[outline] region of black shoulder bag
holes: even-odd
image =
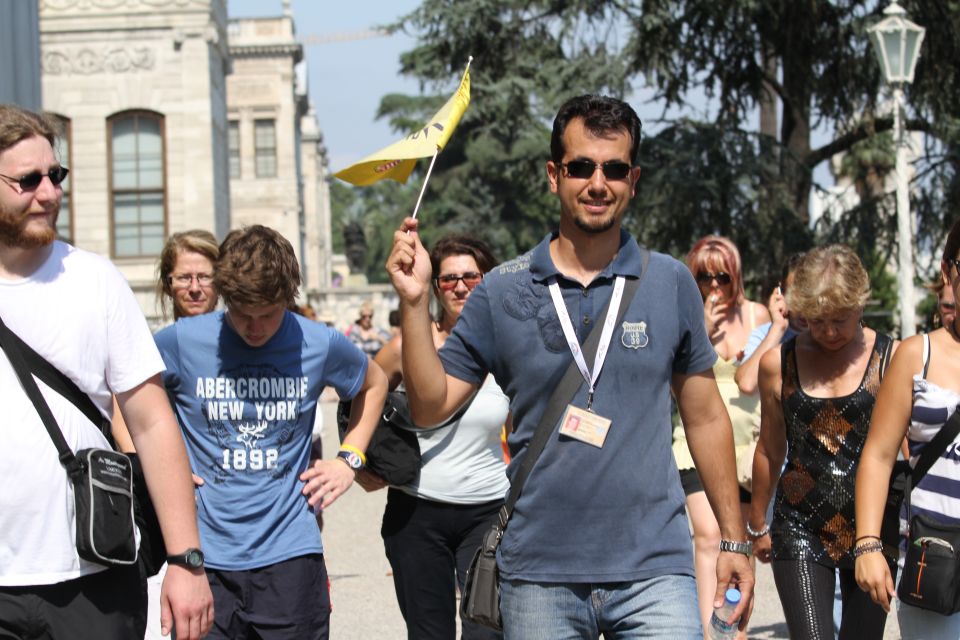
[[[38,358],[43,359],[11,331],[0,318],[0,342],[25,392],[35,407],[59,455],[60,463],[65,469],[74,489],[77,551],[80,557],[89,561],[109,566],[134,564],[137,560],[137,546],[135,536],[133,483],[133,467],[129,456],[109,449],[89,448],[74,453],[69,447],[30,371],[25,355],[27,350]],[[102,428],[103,416],[92,406],[96,418],[92,422]],[[94,416],[81,409],[89,419]],[[78,390],[91,405],[92,401]],[[46,376],[39,376],[46,383]],[[43,360],[48,367],[57,370]]]
[[[461,595],[460,618],[501,631],[499,574],[496,555],[503,534],[525,482],[558,424],[565,409],[583,383],[583,378],[576,364],[572,361],[560,382],[554,389],[529,444],[523,461],[512,483],[507,499],[498,514],[498,519],[484,535],[480,547],[476,552],[466,574],[464,588]],[[641,248],[642,269],[639,277],[626,281],[616,323],[620,324],[647,270],[650,254],[645,248]],[[598,324],[590,333],[582,351],[587,361],[592,361],[599,346],[602,324]],[[609,308],[609,301],[598,317],[605,317]]]
[[[960,525],[943,523],[925,514],[913,515],[911,505],[911,485],[916,486],[960,433],[960,408],[957,408],[946,423],[925,447],[911,475],[907,477],[904,495],[909,530],[903,570],[897,592],[898,597],[902,603],[947,615],[960,612]]]
[[[471,406],[473,396],[451,417],[442,424],[435,427],[421,429],[412,422],[405,391],[395,390],[388,393],[380,420],[366,449],[366,468],[392,486],[402,486],[413,482],[419,474],[422,464],[422,459],[417,432],[426,432],[442,428],[459,420]],[[340,442],[345,437],[351,409],[351,400],[338,402],[337,420]]]

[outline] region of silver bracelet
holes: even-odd
[[[746,525],[746,530],[749,537],[756,539],[768,535],[770,531],[769,524],[764,524],[762,528],[758,531],[754,530],[748,522]]]
[[[752,553],[753,543],[748,541],[736,541],[721,539],[719,546],[719,550],[722,552],[729,552],[738,553],[750,557]]]
[[[873,540],[854,547],[852,554],[854,558],[858,558],[863,555],[870,553],[883,551],[883,543],[879,540]]]

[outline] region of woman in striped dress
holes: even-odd
[[[916,464],[924,448],[944,425],[960,403],[960,328],[955,317],[952,322],[930,333],[911,337],[904,341],[893,359],[878,396],[856,483],[856,514],[858,546],[867,545],[879,534],[891,469],[900,443],[906,434],[912,467]],[[951,524],[960,524],[960,441],[949,445],[911,494],[912,510]],[[898,601],[898,618],[903,639],[960,640],[960,614],[945,616],[908,605]],[[880,553],[865,553],[856,560],[857,584],[888,611],[890,599],[895,595],[895,584]],[[940,270],[945,283],[956,295],[960,294],[960,219],[949,232]],[[906,541],[901,538],[901,559]],[[901,532],[905,532],[905,523],[901,521]]]

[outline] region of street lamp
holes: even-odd
[[[896,203],[898,230],[899,285],[898,292],[901,339],[915,334],[916,330],[914,295],[914,276],[912,226],[909,205],[906,152],[907,148],[901,117],[903,105],[903,84],[912,83],[921,45],[925,34],[925,29],[906,19],[904,10],[895,0],[884,10],[885,18],[867,30],[872,44],[887,83],[892,86],[894,102],[894,126],[893,131],[896,148]]]

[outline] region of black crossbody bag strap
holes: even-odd
[[[52,441],[58,452],[60,462],[72,479],[76,478],[82,471],[82,464],[69,447],[48,405],[30,371],[25,358],[19,346],[22,342],[5,324],[0,317],[0,345],[6,353],[9,361],[17,376],[24,390],[34,405]]]
[[[552,393],[532,439],[528,445],[524,460],[512,482],[508,497],[499,512],[499,521],[501,530],[505,529],[524,484],[550,438],[565,409],[583,383],[583,379],[575,360],[571,362],[563,377]],[[626,280],[617,317],[616,324],[620,324],[643,278],[647,273],[650,254],[646,248],[641,247],[641,272],[637,278]],[[592,361],[599,346],[602,323],[592,329],[582,349],[586,361]],[[597,317],[605,318],[609,308],[609,301]]]
[[[103,415],[93,402],[89,395],[81,390],[73,380],[69,378],[26,343],[8,328],[5,337],[19,349],[25,361],[33,375],[70,402],[93,424],[98,427],[106,438],[112,443],[111,424],[110,420]]]
[[[909,522],[911,517],[911,500],[910,496],[912,488],[918,485],[921,480],[927,473],[941,455],[960,433],[960,406],[954,410],[950,418],[925,447],[911,473],[907,475],[904,493],[906,504],[907,521]]]

